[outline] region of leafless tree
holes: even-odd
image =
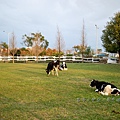
[[[11,37],[9,43],[9,50],[13,57],[13,64],[14,62],[14,55],[16,54],[17,50],[16,46],[17,44],[16,37],[14,33],[14,31],[11,35]]]
[[[87,47],[86,43],[86,39],[85,30],[84,20],[83,19],[83,24],[81,36],[81,42],[79,50],[80,49],[81,56],[82,54],[82,60],[84,56],[84,54],[85,52]]]
[[[58,51],[58,55],[60,60],[61,53],[63,53],[63,50],[65,46],[65,42],[62,36],[58,26],[57,27],[57,31],[56,44],[56,48]]]

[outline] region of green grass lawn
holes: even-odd
[[[92,79],[103,80],[115,84],[120,89],[120,64],[107,64],[75,63],[67,63],[68,71],[59,71],[59,77],[50,75],[49,78],[46,74],[45,69],[47,65],[46,63],[31,64],[27,63],[22,63],[24,64],[18,63],[13,64],[11,63],[0,63],[0,120],[120,120],[120,96],[103,96],[95,92],[95,88],[90,88],[89,85]]]

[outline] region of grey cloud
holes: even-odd
[[[95,25],[96,23],[99,27],[99,33],[98,35],[100,47],[101,47],[101,43],[100,38],[102,32],[101,32],[104,27],[104,26],[109,18],[113,16],[116,12],[120,11],[119,4],[120,6],[120,1],[118,0],[91,0],[93,1],[85,0],[19,0],[21,1],[13,0],[0,0],[0,37],[1,35],[0,41],[7,41],[5,35],[1,32],[4,30],[9,32],[14,31],[19,41],[17,46],[21,46],[20,44],[22,41],[22,35],[27,33],[30,34],[30,32],[35,32],[39,31],[43,33],[43,34],[50,43],[50,47],[54,47],[54,44],[56,39],[57,25],[59,26],[66,44],[66,48],[71,48],[75,45],[80,44],[81,35],[81,31],[83,22],[83,18],[85,22],[85,28],[87,43],[89,45],[93,48],[95,48],[96,33],[95,29]]]

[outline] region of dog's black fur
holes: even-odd
[[[57,76],[58,76],[58,70],[60,63],[60,61],[58,60],[54,61],[52,61],[48,63],[46,70],[47,75],[49,75],[51,71],[55,71]]]

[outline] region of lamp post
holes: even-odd
[[[99,29],[97,25],[95,25],[96,29],[96,53],[97,55],[98,43],[98,31],[97,30]]]

